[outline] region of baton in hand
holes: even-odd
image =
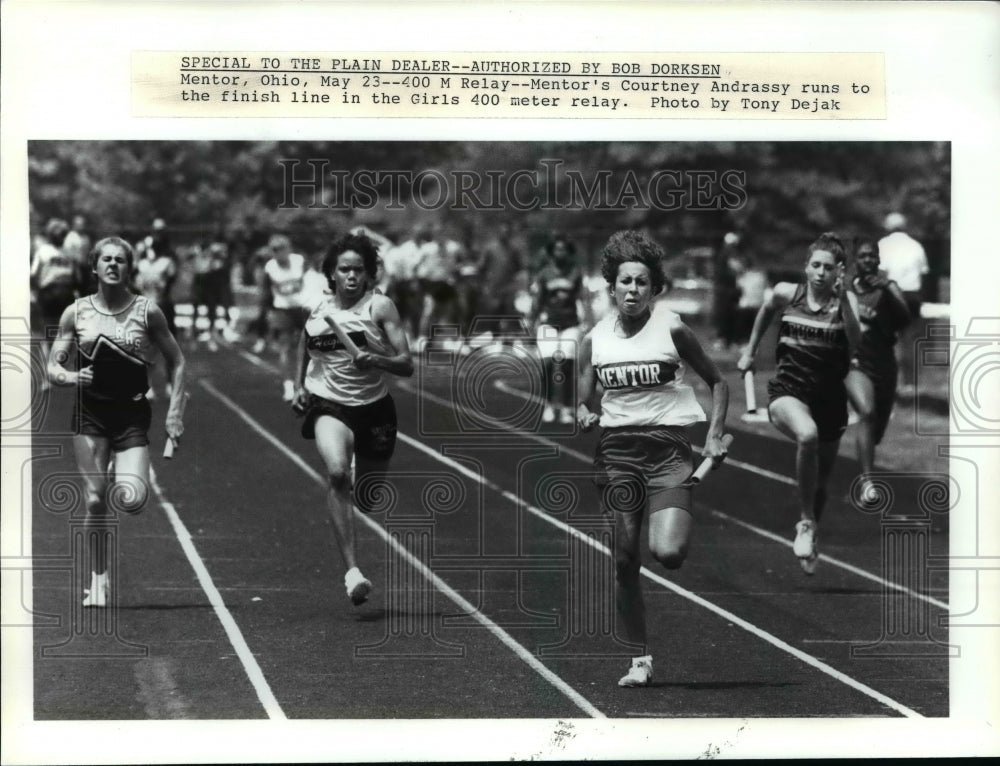
[[[175,451],[179,446],[179,437],[175,438],[168,435],[164,448],[163,457],[166,459],[172,459]],[[183,420],[184,412],[190,396],[190,392],[185,392],[180,404],[180,411],[178,414],[179,419]]]
[[[701,463],[692,475],[691,480],[691,484],[699,484],[714,466],[714,460],[710,457],[705,457]],[[727,451],[733,440],[733,435],[727,434],[720,439]]]

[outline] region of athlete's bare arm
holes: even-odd
[[[672,319],[669,331],[679,355],[708,385],[712,393],[712,408],[704,451],[704,455],[720,462],[726,456],[727,448],[722,441],[729,398],[728,384],[721,375],[716,365],[707,355],[695,335],[678,315]]]

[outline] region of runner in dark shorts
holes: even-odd
[[[301,360],[293,408],[306,417],[301,430],[304,438],[314,439],[328,476],[327,506],[346,571],[344,581],[347,595],[355,606],[366,601],[373,585],[361,572],[356,557],[353,506],[368,511],[379,493],[378,483],[383,481],[396,443],[396,411],[385,380],[385,373],[408,376],[414,373],[408,343],[393,301],[374,289],[378,266],[378,252],[373,240],[362,234],[349,234],[334,241],[321,267],[331,291],[312,311],[302,333]],[[345,336],[357,350],[356,354],[342,341]]]
[[[804,572],[812,575],[818,559],[818,523],[826,503],[826,485],[847,421],[847,402],[844,380],[848,372],[851,351],[860,341],[861,332],[857,317],[857,302],[853,293],[846,292],[846,281],[843,275],[846,254],[840,238],[828,232],[820,236],[808,249],[804,284],[779,282],[758,313],[747,349],[736,365],[743,375],[754,367],[754,357],[765,332],[775,316],[780,316],[776,375],[768,384],[770,420],[779,430],[797,442],[796,472],[799,491],[800,520],[797,524],[793,550]]]
[[[867,477],[874,470],[875,446],[881,443],[888,425],[895,399],[898,374],[895,346],[898,332],[905,328],[911,317],[905,295],[896,284],[880,272],[878,244],[873,240],[864,240],[859,243],[855,255],[855,274],[851,282],[851,289],[857,297],[862,334],[861,342],[853,358],[846,382],[847,394],[860,419],[856,433],[858,458],[864,476],[858,497],[863,504],[872,504],[878,501],[878,493]]]
[[[77,464],[84,485],[87,508],[85,527],[91,578],[83,603],[84,607],[109,607],[109,551],[108,516],[117,513],[137,513],[145,507],[149,493],[149,432],[152,411],[145,395],[149,387],[148,370],[160,353],[167,362],[173,388],[164,426],[168,437],[176,442],[183,433],[182,413],[185,396],[185,361],[160,309],[146,297],[132,293],[128,286],[135,266],[133,247],[118,237],[99,240],[91,252],[91,266],[97,278],[98,292],[76,301],[63,313],[48,365],[48,377],[56,385],[79,387],[79,397],[73,414],[76,434],[73,441]]]

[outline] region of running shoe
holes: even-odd
[[[559,422],[564,425],[572,425],[575,421],[572,411],[568,408],[564,408],[560,411],[559,418]]]
[[[542,419],[544,423],[551,423],[555,422],[556,418],[556,414],[554,408],[550,405],[546,405],[543,412]]]
[[[260,354],[264,352],[266,348],[266,341],[262,338],[256,341],[252,349],[253,353]]]
[[[801,567],[806,574],[811,575],[815,572],[818,558],[818,529],[815,521],[801,520],[796,524],[796,536],[793,546],[793,551],[799,559]]]
[[[367,600],[372,588],[372,584],[361,572],[357,567],[353,567],[345,575],[344,579],[347,595],[355,606],[362,604]]]
[[[295,398],[295,389],[293,381],[289,380],[285,380],[284,385],[283,400],[287,402],[292,402]]]
[[[85,595],[82,605],[84,607],[104,608],[107,604],[109,591],[109,586],[107,573],[102,574],[92,573],[91,588],[84,591]]]
[[[636,657],[632,659],[631,666],[627,674],[618,681],[618,685],[622,687],[634,687],[647,686],[651,683],[652,677],[652,658],[650,654],[642,657]]]
[[[870,480],[863,480],[860,487],[859,498],[862,505],[867,506],[874,506],[881,500],[881,494],[877,486]]]

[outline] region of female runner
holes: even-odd
[[[110,237],[97,241],[89,257],[97,282],[97,293],[77,300],[64,311],[49,360],[48,375],[54,385],[81,387],[74,414],[76,435],[73,441],[77,464],[85,489],[87,511],[85,520],[91,573],[90,587],[82,604],[88,607],[105,607],[109,597],[108,562],[109,547],[108,516],[114,512],[138,513],[145,507],[149,491],[149,431],[152,411],[145,395],[149,386],[147,373],[158,348],[171,371],[172,391],[165,424],[167,436],[176,442],[183,433],[182,412],[185,393],[185,361],[161,311],[152,301],[128,290],[134,264],[134,249],[120,237]],[[71,362],[79,350],[78,363]]]
[[[806,284],[779,282],[758,313],[746,351],[736,365],[742,374],[753,369],[755,355],[764,334],[775,315],[780,315],[776,375],[768,384],[770,419],[780,432],[797,441],[796,474],[799,491],[800,520],[797,524],[793,549],[805,573],[813,574],[818,556],[818,525],[827,497],[826,485],[847,421],[847,401],[844,380],[848,372],[852,349],[857,347],[861,337],[856,296],[845,290],[844,268],[846,256],[842,242],[836,234],[825,233],[809,246],[805,272]]]
[[[855,274],[850,286],[857,299],[862,337],[846,379],[847,395],[861,420],[856,433],[858,457],[864,480],[860,497],[865,504],[876,500],[866,478],[873,472],[875,447],[884,437],[895,398],[898,373],[895,351],[897,332],[908,324],[910,316],[903,293],[895,282],[889,280],[879,269],[880,262],[878,246],[874,240],[862,240],[855,251]]]
[[[396,306],[389,298],[374,291],[378,254],[375,244],[365,235],[348,234],[333,242],[321,267],[332,292],[314,309],[305,325],[295,409],[305,415],[302,431],[304,438],[315,440],[329,478],[327,501],[336,541],[346,567],[345,584],[347,595],[355,605],[365,602],[373,585],[357,566],[352,498],[352,483],[363,488],[385,474],[396,443],[396,410],[384,377],[385,372],[407,377],[415,370]],[[354,359],[328,322],[332,318],[360,351]],[[356,493],[353,502],[364,511],[364,492]],[[352,479],[352,457],[356,465]]]
[[[721,438],[728,404],[728,387],[690,329],[656,297],[666,282],[661,269],[662,249],[640,232],[624,231],[612,235],[602,254],[602,274],[609,285],[615,308],[587,334],[580,345],[577,420],[583,430],[590,430],[598,421],[603,428],[595,459],[596,482],[602,490],[602,505],[615,519],[616,607],[626,639],[640,648],[627,674],[618,681],[620,686],[648,686],[652,676],[652,658],[648,651],[645,612],[640,580],[640,537],[647,514],[649,550],[655,559],[668,569],[678,569],[686,556],[692,523],[692,451],[685,426],[706,419],[691,387],[682,381],[686,365],[690,365],[712,390],[712,411],[703,454],[720,462],[727,452]],[[594,391],[595,379],[602,384],[601,415],[593,413],[588,403]]]

